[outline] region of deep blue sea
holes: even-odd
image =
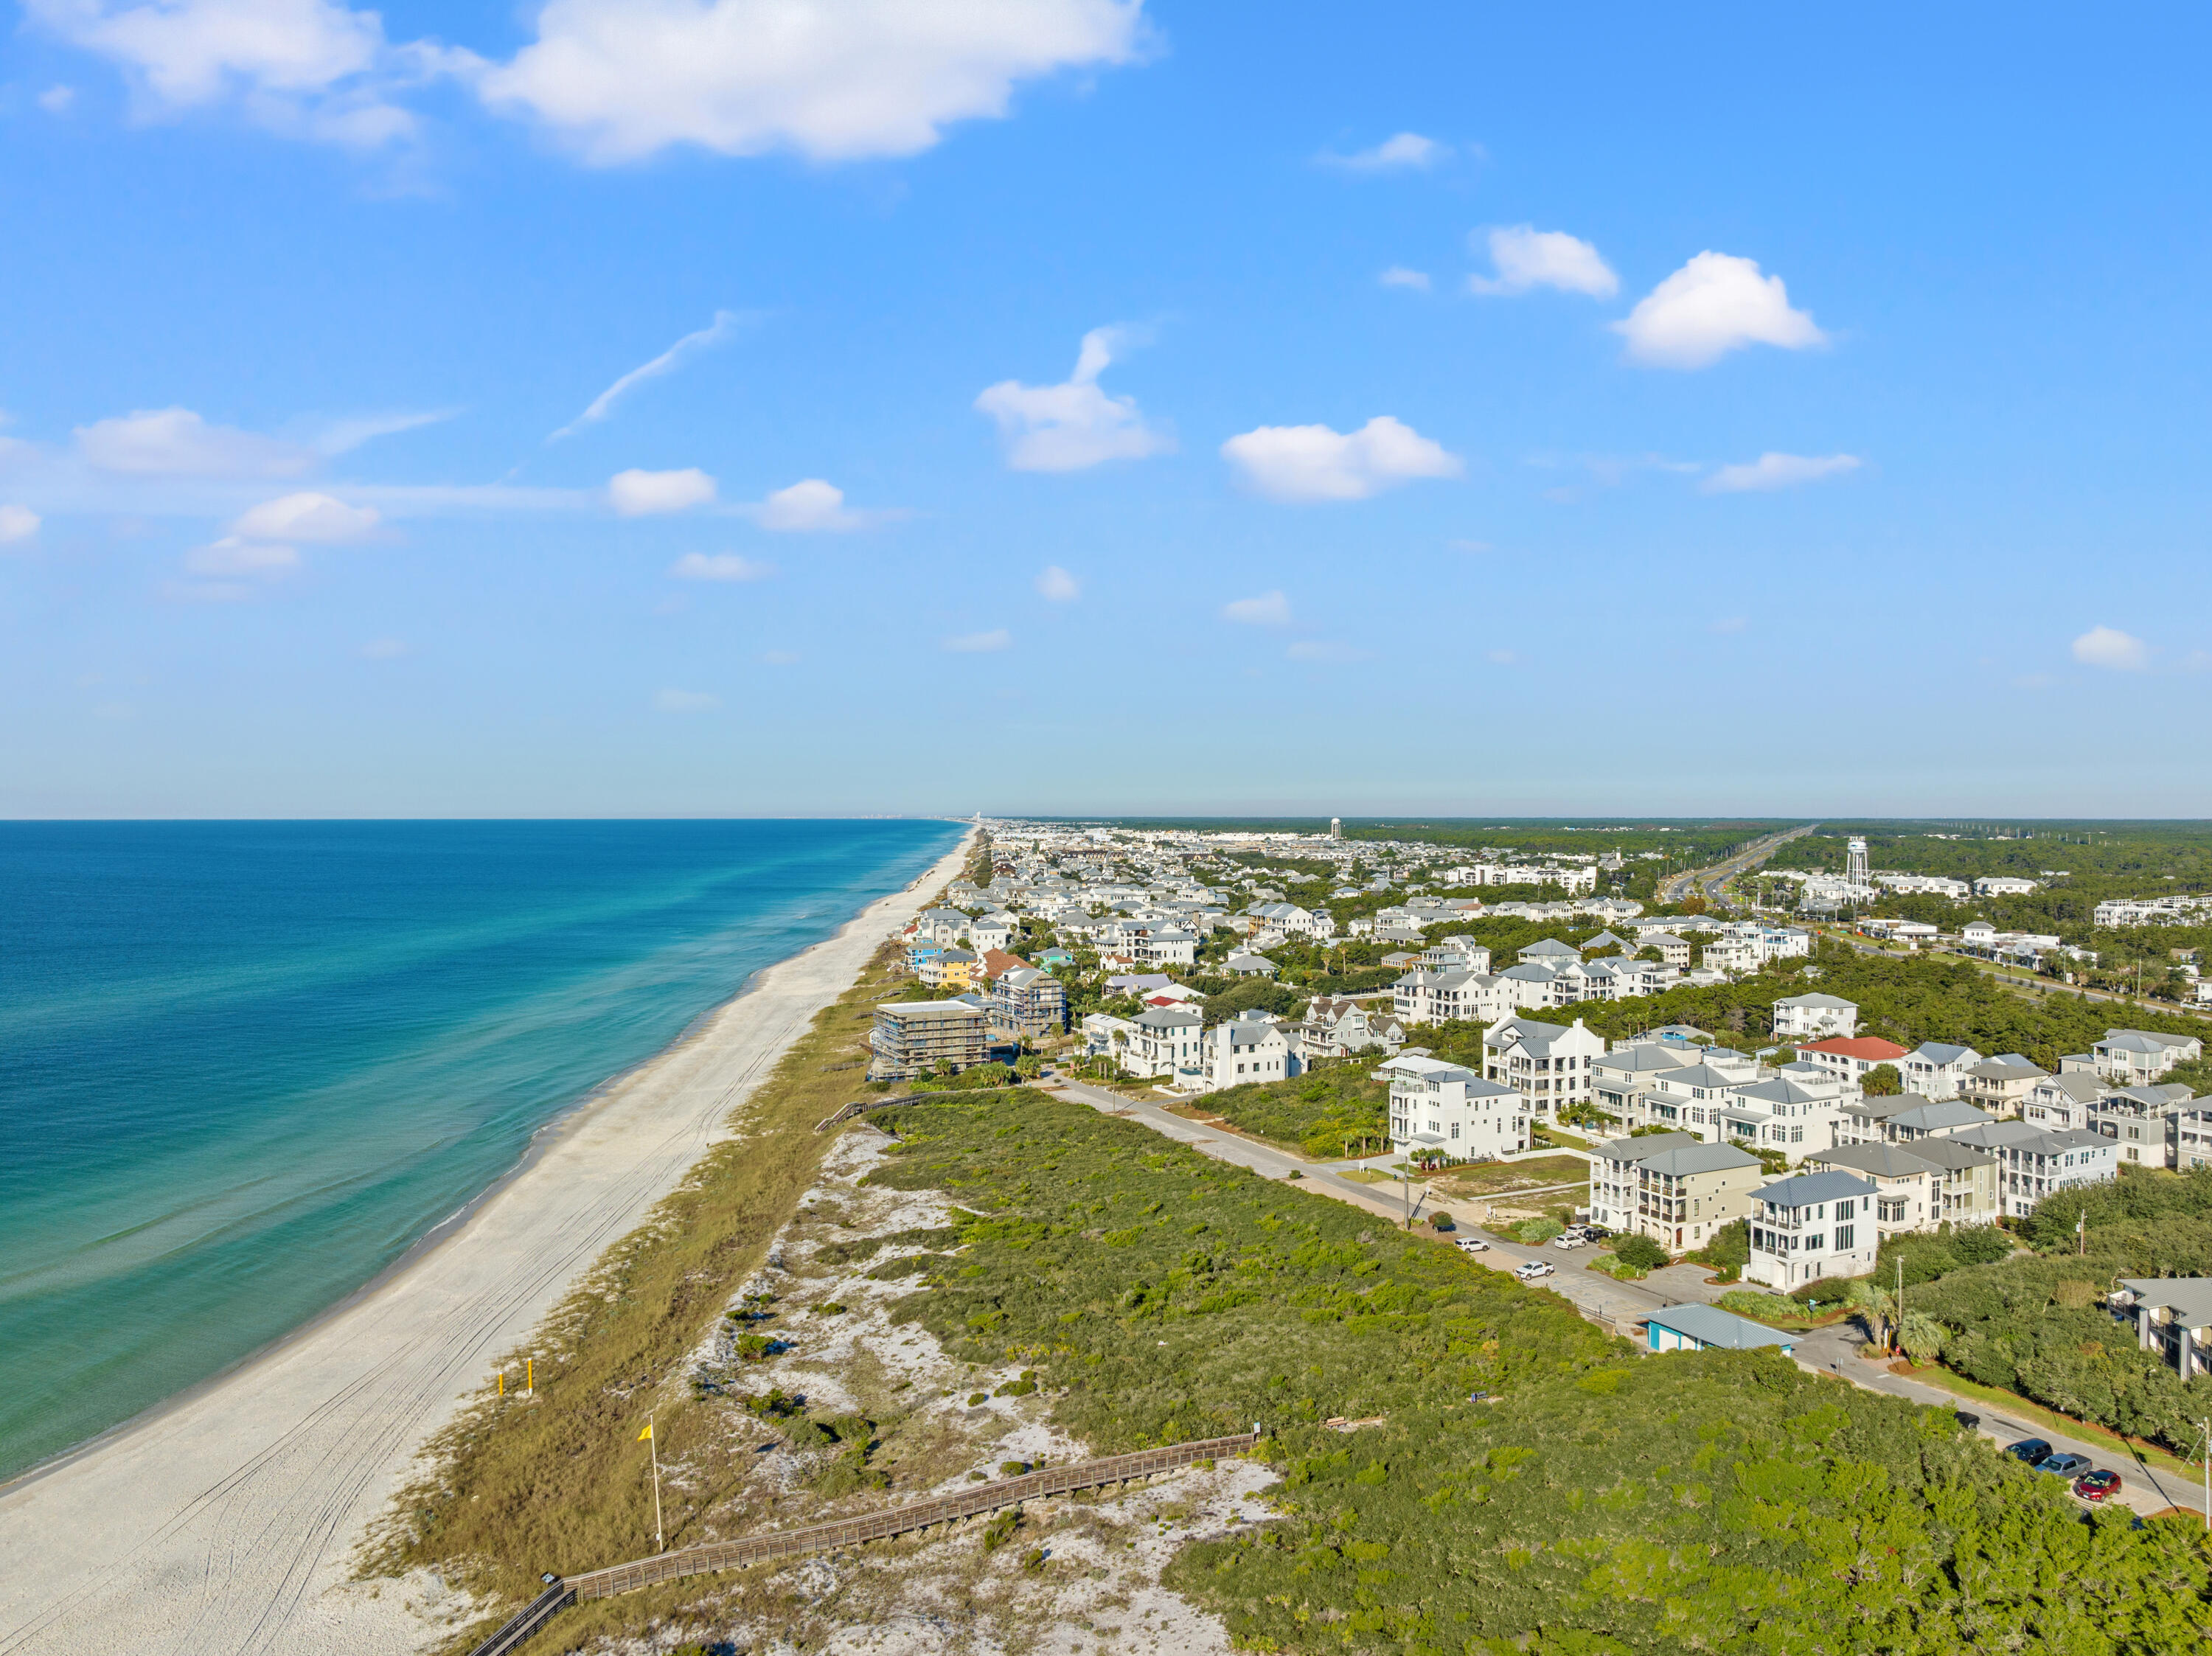
[[[907,885],[958,837],[945,822],[292,823],[0,823],[0,1477],[61,1450],[227,1367],[357,1288],[514,1165],[537,1129],[613,1076],[648,1058],[762,968],[831,933],[868,901]]]

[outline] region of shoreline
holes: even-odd
[[[353,1550],[431,1440],[613,1243],[635,1228],[711,1147],[736,1130],[730,1118],[824,1006],[849,987],[885,937],[958,874],[975,840],[972,826],[933,866],[796,954],[758,969],[653,1056],[607,1080],[536,1130],[512,1167],[361,1287],[235,1363],[0,1485],[0,1653],[153,1649],[217,1653],[313,1648],[336,1637],[357,1651],[409,1651],[429,1635],[428,1623],[401,1605],[401,1583],[338,1606],[326,1596],[349,1581]],[[392,1612],[374,1630],[356,1623],[379,1600]]]

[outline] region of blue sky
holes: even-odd
[[[987,810],[2203,815],[2212,625],[2206,618],[2209,108],[2196,80],[2212,27],[2189,9],[1877,9],[1849,20],[1742,7],[1650,19],[1592,9],[889,0],[562,0],[543,9],[395,3],[372,15],[328,0],[28,0],[0,47],[0,203],[12,245],[0,269],[0,812],[14,815],[601,815]]]

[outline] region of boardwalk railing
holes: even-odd
[[[876,1110],[921,1102],[935,1095],[910,1095],[892,1098],[865,1099],[848,1105],[818,1124],[814,1131],[819,1133],[851,1119]]]
[[[1256,1425],[1253,1433],[1178,1444],[1032,1472],[872,1514],[688,1548],[555,1580],[531,1605],[477,1647],[472,1656],[507,1656],[545,1624],[558,1610],[580,1600],[605,1598],[667,1581],[749,1566],[783,1557],[900,1535],[1034,1500],[1122,1483],[1249,1451],[1261,1441]]]

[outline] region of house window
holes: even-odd
[[[1839,1226],[1834,1233],[1835,1245],[1838,1251],[1848,1251],[1853,1247],[1855,1241],[1855,1226]]]

